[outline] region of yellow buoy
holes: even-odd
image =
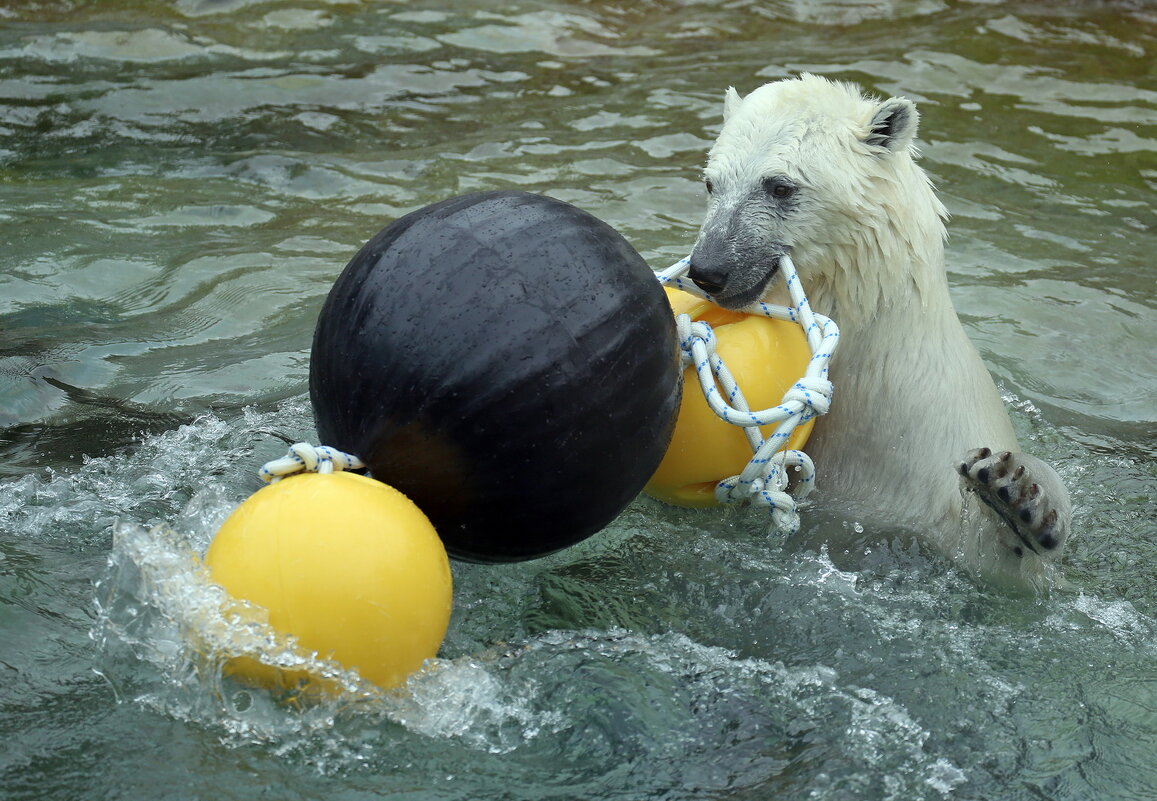
[[[333,660],[385,689],[397,686],[438,652],[450,618],[452,581],[447,554],[428,518],[404,494],[376,480],[350,473],[308,474],[291,476],[259,490],[234,511],[218,531],[204,558],[213,579],[235,597],[268,609],[268,623],[280,633],[294,636],[303,648]],[[310,682],[310,677],[269,666],[241,656],[229,662],[228,672],[246,682],[282,690]]]
[[[686,313],[713,326],[717,352],[728,367],[752,410],[762,410],[779,405],[786,391],[802,376],[812,355],[802,330],[793,322],[730,311],[676,289],[666,288],[674,314]],[[689,366],[684,373],[684,392],[672,440],[665,457],[644,490],[654,498],[680,506],[701,507],[715,505],[714,488],[723,479],[741,473],[753,454],[742,429],[718,418],[703,397],[694,368]],[[801,449],[814,425],[814,418],[796,428],[785,447],[789,449]],[[777,426],[762,426],[761,437],[769,436]]]

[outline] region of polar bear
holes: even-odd
[[[703,171],[710,204],[690,258],[689,277],[722,307],[741,308],[761,299],[785,304],[788,292],[777,276],[780,256],[790,253],[814,309],[837,320],[842,332],[830,374],[836,390],[830,414],[818,421],[807,449],[817,465],[817,490],[823,506],[878,530],[908,529],[981,579],[1012,587],[1043,588],[1058,561],[1070,527],[1070,501],[1062,481],[1049,465],[1020,451],[1004,405],[992,379],[961,326],[950,299],[944,263],[945,211],[924,171],[915,163],[918,114],[913,102],[903,98],[867,99],[853,86],[806,74],[760,87],[743,98],[732,88],[725,95],[723,125]]]

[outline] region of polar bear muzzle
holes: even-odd
[[[710,295],[715,303],[725,308],[739,308],[752,304],[760,298],[779,269],[779,259],[787,253],[787,248],[738,236],[728,226],[720,228],[705,227],[691,253],[689,276],[698,287]]]

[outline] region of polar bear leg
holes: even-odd
[[[1023,556],[1025,548],[1045,559],[1058,557],[1068,536],[1071,514],[1070,502],[1063,483],[1052,467],[1031,455],[1006,451],[994,454],[987,446],[969,452],[958,466],[964,488],[973,492],[1005,522],[1017,541],[1009,542],[1017,556]]]

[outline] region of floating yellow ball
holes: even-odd
[[[727,310],[682,291],[666,288],[674,314],[686,313],[713,326],[716,339],[716,350],[732,374],[753,411],[778,406],[787,390],[803,375],[811,355],[805,336],[797,323]],[[693,366],[684,372],[684,391],[675,429],[668,451],[644,491],[660,500],[680,506],[704,507],[716,504],[714,489],[720,480],[741,473],[753,454],[742,429],[721,419],[707,406]],[[814,418],[796,428],[785,447],[789,449],[801,449],[814,425]],[[774,432],[775,424],[760,428],[763,438]]]
[[[451,607],[451,575],[446,552],[428,518],[402,493],[376,480],[350,473],[296,475],[262,488],[235,510],[218,531],[205,557],[213,579],[233,596],[268,609],[268,623],[280,633],[294,636],[302,647],[358,671],[361,676],[386,689],[400,685],[429,658],[435,656],[448,626]],[[242,680],[278,690],[309,682],[307,675],[291,674],[245,657],[231,661],[229,671]]]

